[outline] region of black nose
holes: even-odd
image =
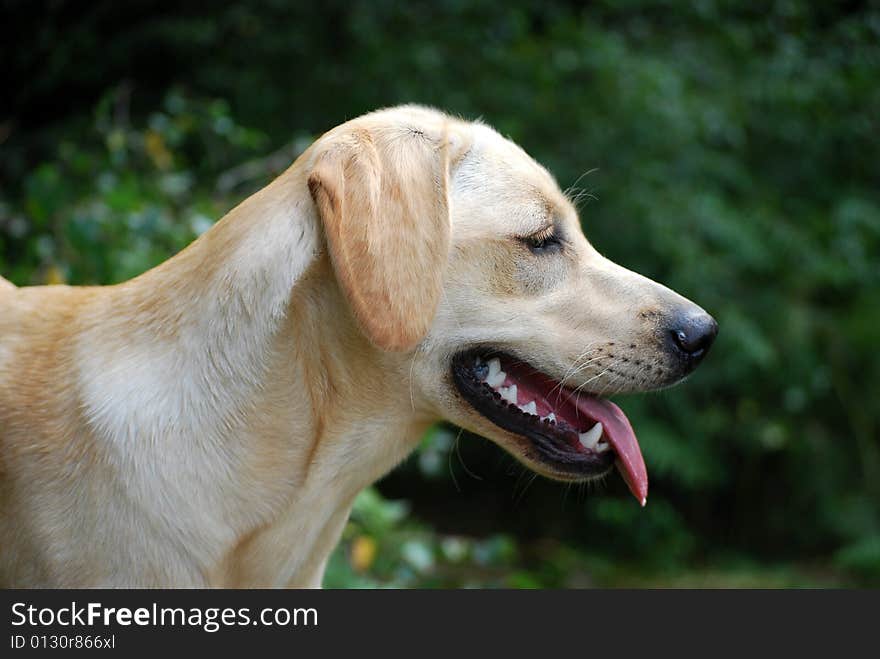
[[[672,324],[670,331],[670,339],[677,350],[684,354],[687,358],[697,360],[702,358],[708,351],[718,333],[718,325],[712,316],[700,310],[699,312],[680,316]]]

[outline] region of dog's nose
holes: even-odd
[[[669,331],[672,344],[689,360],[698,360],[705,356],[717,336],[718,330],[718,325],[714,318],[702,310],[686,314],[682,314],[677,317]]]

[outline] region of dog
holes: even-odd
[[[609,261],[586,241],[575,208],[546,169],[484,123],[466,121],[422,106],[399,106],[354,118],[319,137],[280,177],[242,202],[183,251],[133,280],[106,287],[17,286],[0,279],[0,583],[15,587],[319,587],[327,560],[346,523],[355,496],[410,454],[429,426],[443,419],[490,439],[537,473],[560,481],[581,482],[618,470],[641,505],[647,497],[647,473],[635,435],[623,411],[602,396],[667,387],[685,378],[706,355],[718,326],[703,309],[665,287]]]

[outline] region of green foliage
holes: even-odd
[[[12,255],[8,276],[20,283],[39,283],[50,267],[55,277],[81,284],[114,283],[137,275],[174,253],[212,225],[230,204],[207,184],[223,166],[230,167],[265,145],[265,136],[235,124],[225,101],[192,99],[175,89],[167,94],[161,106],[134,125],[127,120],[126,89],[117,89],[106,94],[94,111],[91,128],[82,139],[73,134],[60,141],[52,157],[36,165],[24,176],[18,198],[3,200],[5,232],[0,236],[0,253]]]
[[[501,527],[478,532],[480,513],[466,503],[471,492],[512,488],[506,473],[489,473],[484,487],[460,471],[452,489],[459,451],[469,451],[468,464],[499,450],[440,428],[384,488],[413,493],[410,506],[384,500],[375,490],[362,495],[327,574],[330,585],[762,585],[880,583],[880,415],[878,409],[880,314],[880,12],[869,6],[784,0],[751,10],[714,0],[687,5],[649,0],[592,3],[392,2],[325,3],[320,13],[279,0],[206,9],[159,2],[150,13],[107,2],[76,18],[64,2],[37,16],[22,8],[18,55],[5,59],[17,84],[9,116],[0,117],[0,272],[16,282],[112,283],[138,274],[184,246],[238,200],[280,171],[319,132],[363,111],[404,101],[423,102],[487,121],[522,144],[579,198],[586,235],[608,257],[668,284],[714,313],[722,331],[705,365],[685,384],[672,391],[622,400],[641,441],[653,482],[649,505],[642,511],[614,487],[560,505],[565,488],[536,485],[517,496],[516,506],[491,504]],[[456,519],[471,535],[435,531],[441,508],[461,499]],[[351,562],[359,537],[373,542],[373,559]],[[361,539],[358,557],[370,557],[370,545]]]
[[[408,507],[404,502],[384,500],[372,487],[358,496],[341,543],[330,560],[325,578],[326,587],[486,587],[523,587],[544,585],[544,581],[524,570],[515,570],[519,554],[515,540],[502,534],[478,539],[432,532],[423,525],[408,519]]]

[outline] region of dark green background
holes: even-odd
[[[594,487],[575,489],[533,478],[493,445],[443,427],[429,435],[420,453],[360,499],[328,572],[327,585],[532,586],[635,585],[864,585],[880,583],[880,356],[880,9],[875,2],[619,2],[332,2],[313,3],[71,2],[5,2],[0,33],[5,96],[0,112],[0,272],[19,285],[49,282],[108,283],[129,278],[173,254],[239,200],[271,179],[322,131],[365,111],[402,102],[420,102],[488,121],[551,169],[563,188],[575,185],[587,235],[606,256],[675,288],[713,313],[722,325],[719,340],[701,370],[674,391],[621,398],[638,432],[651,476],[649,506],[641,510],[616,477]]]

